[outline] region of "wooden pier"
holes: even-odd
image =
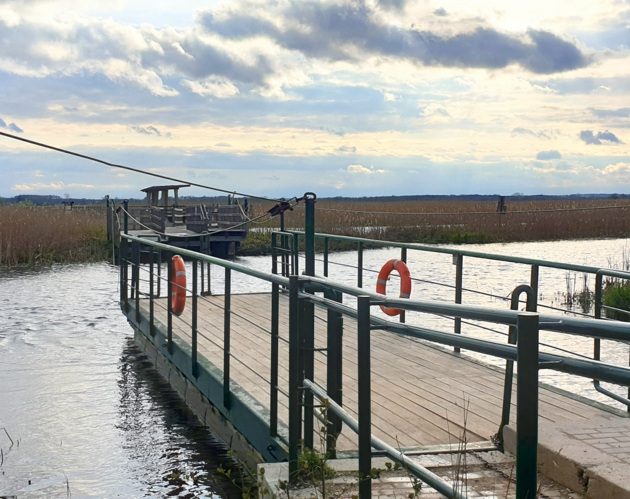
[[[275,250],[271,274],[224,260],[124,234],[130,257],[121,264],[120,305],[136,332],[136,341],[196,414],[247,461],[288,462],[287,478],[294,486],[299,453],[309,447],[338,458],[358,456],[359,496],[363,499],[371,495],[371,464],[374,451],[400,463],[411,473],[447,497],[461,497],[450,480],[436,476],[409,457],[437,450],[450,453],[511,451],[516,457],[516,498],[532,497],[540,482],[537,471],[586,497],[630,497],[630,419],[629,414],[538,383],[540,366],[619,385],[630,385],[630,368],[587,359],[539,351],[538,331],[545,330],[620,341],[630,340],[628,324],[601,320],[601,305],[595,307],[595,318],[582,318],[409,299],[394,299],[311,274],[314,265],[306,265],[307,276],[297,271],[299,244],[284,252]],[[510,344],[428,329],[385,319],[375,311],[380,303],[412,313],[438,314],[511,328]],[[175,285],[166,285],[172,276],[156,266],[177,251],[189,266],[186,304],[180,316],[174,313],[173,297],[183,298]],[[532,265],[530,285],[516,286],[511,303],[515,309],[521,292],[528,295],[528,309],[534,308],[539,267],[572,268],[570,264],[519,259],[515,263]],[[519,376],[507,382],[506,370],[489,366],[466,355],[466,350],[513,360]],[[232,294],[231,281],[241,274],[267,284],[272,293]],[[224,295],[210,294],[210,265],[223,267]],[[575,266],[577,270],[595,273],[598,299],[603,275],[627,276],[621,272]],[[509,261],[510,257],[469,253],[465,256]],[[439,248],[440,252],[452,252],[459,269],[462,265],[464,253]],[[403,248],[427,251],[426,247],[408,245]],[[288,255],[279,267],[274,257]],[[457,286],[461,287],[461,272],[456,272]],[[150,261],[140,259],[143,249]],[[280,268],[290,277],[279,275]]]

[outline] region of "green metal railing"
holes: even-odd
[[[364,262],[364,253],[366,245],[372,248],[395,248],[400,250],[400,259],[406,262],[409,251],[451,255],[455,268],[454,284],[434,283],[454,288],[454,303],[462,303],[463,291],[481,294],[488,294],[477,290],[469,289],[463,287],[464,257],[490,261],[497,261],[530,266],[529,285],[531,289],[527,301],[527,310],[536,311],[539,307],[566,312],[575,313],[575,311],[553,307],[538,303],[538,295],[541,268],[553,269],[585,274],[595,277],[593,318],[604,319],[603,311],[608,309],[627,314],[630,319],[630,311],[616,309],[604,305],[603,300],[605,277],[621,280],[630,280],[630,273],[611,269],[529,258],[518,257],[454,248],[448,248],[412,243],[405,243],[331,234],[315,233],[312,238],[322,241],[322,256],[323,276],[329,276],[330,258],[329,260],[331,241],[356,244],[357,260],[355,268],[357,276],[357,287],[363,288]],[[630,387],[625,398],[602,387],[599,379],[593,379],[593,385],[597,391],[625,405],[630,414]],[[593,360],[601,360],[601,339],[593,338]],[[456,316],[453,321],[453,330],[457,335],[462,333],[462,319]],[[299,239],[294,239],[291,249],[293,250],[292,260],[299,260]],[[287,233],[306,240],[306,231],[291,231]],[[400,322],[405,322],[404,310],[400,317]],[[461,348],[456,346],[453,350],[458,354]],[[505,297],[493,296],[502,299]],[[346,268],[350,266],[342,264]]]
[[[539,369],[551,369],[596,380],[630,386],[630,368],[539,351],[539,331],[543,330],[584,336],[590,338],[630,341],[630,333],[627,323],[465,305],[461,303],[463,256],[524,263],[532,267],[530,285],[515,289],[513,304],[522,292],[528,293],[528,308],[534,310],[539,267],[548,267],[595,272],[598,276],[629,277],[625,274],[588,267],[415,245],[399,245],[403,259],[409,250],[434,251],[455,255],[460,293],[452,303],[388,298],[361,288],[363,242],[341,236],[315,235],[314,223],[306,225],[311,236],[305,238],[305,275],[298,275],[298,251],[300,242],[293,232],[280,231],[275,238],[271,273],[261,272],[241,264],[125,234],[121,239],[120,278],[120,303],[129,320],[210,399],[220,413],[230,421],[268,461],[289,460],[290,482],[295,480],[301,448],[313,448],[315,398],[326,404],[330,412],[326,421],[328,454],[334,456],[337,438],[343,424],[358,434],[359,472],[359,495],[363,499],[371,496],[371,461],[374,449],[384,452],[420,479],[449,497],[464,497],[461,490],[410,460],[405,454],[372,435],[371,412],[371,332],[375,329],[489,355],[518,363],[517,404],[517,498],[536,497],[536,472],[538,381]],[[270,371],[262,376],[269,386],[267,414],[252,406],[233,379],[231,363],[238,360],[231,347],[232,317],[239,312],[232,305],[234,273],[257,278],[271,287],[269,339],[270,343]],[[374,305],[383,305],[411,312],[438,314],[461,320],[473,320],[508,326],[513,333],[508,344],[425,328],[406,323],[383,319],[370,313]],[[199,352],[199,341],[206,341],[200,328],[198,301],[205,297],[199,289],[198,272],[206,266],[210,278],[210,264],[224,269],[223,338],[220,358],[205,359]],[[361,242],[357,286],[345,285],[328,278],[315,275],[315,240],[318,236],[326,239],[339,238]],[[170,264],[165,278],[159,268],[175,252],[192,264],[191,312],[190,344],[173,334],[172,292]],[[358,376],[358,420],[354,420],[343,408],[342,349],[347,327],[344,317],[356,320]],[[326,311],[326,387],[319,386],[314,378],[315,334],[315,308]],[[288,354],[288,392],[284,394],[279,382],[279,350],[286,347]],[[166,284],[167,323],[159,326],[154,313]],[[280,325],[281,299],[288,309],[288,340],[281,344]],[[288,418],[283,422],[278,411],[280,394],[288,398]],[[315,195],[306,195],[307,220],[314,220]],[[277,255],[290,255],[281,266],[290,276],[278,275]],[[343,304],[343,296],[357,297],[357,308]],[[509,423],[504,411],[499,427]],[[148,317],[142,306],[142,300],[148,301]],[[325,251],[325,273],[328,258]]]

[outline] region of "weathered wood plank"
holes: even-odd
[[[374,434],[394,445],[409,447],[457,442],[465,430],[469,442],[487,440],[497,431],[500,419],[503,387],[503,374],[499,369],[486,366],[440,347],[412,338],[376,330],[372,337],[372,401]],[[271,341],[270,331],[271,319],[270,294],[232,295],[231,337],[232,379],[268,408]],[[199,353],[219,367],[223,365],[223,295],[202,297],[198,301]],[[546,389],[540,389],[540,419],[552,422],[583,420],[607,414],[597,408]],[[356,321],[345,316],[343,352],[343,403],[348,412],[357,415],[357,360]],[[288,387],[288,299],[281,294],[279,325],[279,389],[287,393]],[[191,319],[189,305],[182,315],[173,321],[174,334],[189,342],[191,337]],[[326,311],[316,309],[315,331],[317,348],[324,348],[326,335]],[[325,387],[326,357],[322,351],[315,354],[315,381]],[[356,436],[345,427],[337,445],[341,450],[356,449]],[[158,298],[155,308],[156,318],[166,324],[166,301]],[[279,393],[279,419],[286,424],[288,413],[287,398]],[[148,314],[148,303],[142,300],[143,313]],[[516,408],[513,402],[513,414],[515,420]]]

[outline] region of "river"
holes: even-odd
[[[236,497],[239,489],[216,473],[217,467],[233,464],[227,452],[194,418],[133,346],[132,331],[118,308],[118,269],[103,263],[4,272],[0,280],[0,494],[39,497],[133,497],[137,496]],[[627,243],[624,239],[477,245],[465,245],[466,249],[599,266],[620,262]],[[463,287],[505,297],[516,285],[529,281],[529,267],[465,258]],[[409,252],[409,265],[413,278],[453,284],[454,270],[450,256]],[[559,306],[568,281],[580,289],[583,277],[543,268],[540,278],[541,302]],[[618,408],[622,407],[595,392],[587,380],[578,380],[544,370],[540,374],[545,381]],[[330,275],[347,283],[357,282],[355,272],[345,266],[356,264],[356,252],[339,252],[331,256]],[[592,355],[592,342],[571,337],[544,334],[542,339],[551,347],[561,347],[586,356]],[[453,289],[415,281],[412,297],[420,299],[453,299]],[[366,267],[377,271],[386,260],[399,255],[395,249],[366,250],[363,260]],[[628,345],[607,342],[603,347],[603,360],[628,365]],[[407,320],[443,330],[452,330],[451,320],[410,313]],[[234,272],[233,292],[266,291],[268,286],[252,279],[238,279]],[[504,301],[466,291],[463,302],[506,307]],[[498,334],[465,323],[463,333],[505,342]],[[263,270],[270,270],[269,257],[239,258],[239,262]],[[213,267],[213,291],[222,293],[222,272]],[[363,283],[373,289],[374,274],[366,271]],[[493,359],[476,357],[496,364]]]

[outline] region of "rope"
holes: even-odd
[[[256,223],[256,221],[268,216],[268,214],[266,213],[252,219],[249,219],[245,221],[235,225],[228,227],[219,229],[212,231],[208,231],[199,233],[195,233],[195,235],[211,235],[230,230],[240,227],[247,224],[251,222]],[[128,211],[121,206],[120,208],[122,212],[126,213],[132,220],[142,227],[155,233],[155,234],[172,237],[189,237],[189,235],[168,234],[168,233],[161,232],[148,226],[144,224],[136,218]],[[269,220],[273,217],[269,216]]]

